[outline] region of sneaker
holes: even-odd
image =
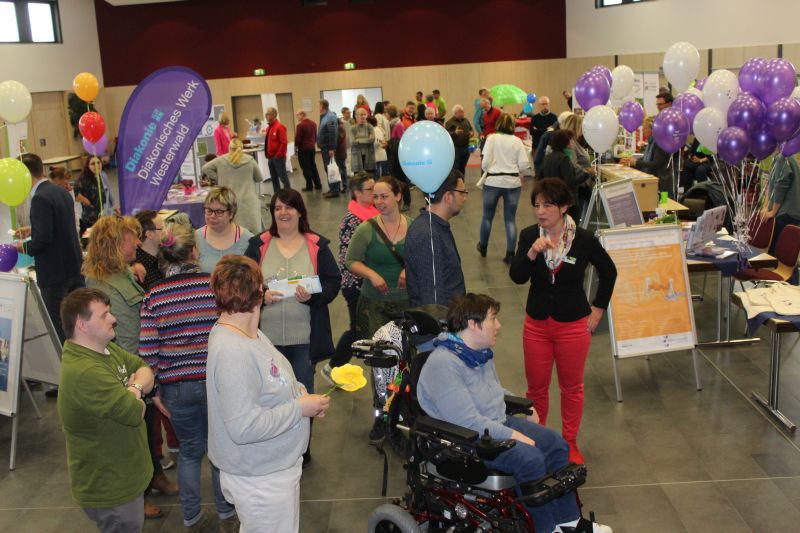
[[[321,376],[332,386],[336,385],[335,384],[331,376],[332,369],[329,363],[326,363],[322,369],[321,372]]]
[[[614,533],[611,527],[594,522],[581,517],[580,519],[563,524],[557,525],[554,533]]]
[[[330,191],[328,192],[323,194],[323,198],[328,199],[334,198],[338,198],[340,195],[340,193],[332,191]]]
[[[373,426],[369,434],[369,440],[370,444],[375,445],[380,443],[384,440],[385,436],[385,423],[383,417],[379,416],[374,419]]]
[[[485,258],[487,254],[487,248],[482,246],[480,243],[477,243],[476,248],[480,255]]]
[[[174,467],[175,465],[175,461],[169,456],[164,456],[159,459],[159,461],[161,465],[162,470],[168,470]]]
[[[234,516],[224,519],[219,519],[219,527],[218,531],[221,533],[238,533],[240,529],[240,522],[237,515],[232,515]]]
[[[207,531],[209,533],[214,530],[213,526],[214,522],[213,518],[210,513],[207,512],[206,509],[201,509],[200,517],[193,525],[189,526],[185,526],[185,530],[188,532],[206,533]]]

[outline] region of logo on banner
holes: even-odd
[[[151,74],[137,86],[127,103],[122,117],[118,144],[117,159],[120,176],[119,182],[122,213],[130,214],[145,209],[159,210],[175,177],[207,119],[211,108],[211,94],[208,85],[200,75],[191,69],[175,66],[161,69]]]

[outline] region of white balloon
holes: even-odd
[[[17,123],[23,121],[30,113],[32,106],[32,100],[31,95],[27,88],[21,83],[13,80],[8,80],[0,83],[0,118],[10,123]]]
[[[713,72],[707,79],[703,89],[703,101],[706,107],[710,107],[718,109],[725,115],[732,102],[736,99],[739,93],[738,77],[730,71],[722,69]]]
[[[616,140],[618,135],[619,127],[618,119],[612,108],[606,105],[597,105],[589,110],[584,117],[583,126],[583,133],[586,140],[591,147],[598,153],[602,153],[610,149]]]
[[[702,100],[703,98],[703,92],[695,87],[691,87],[685,91],[685,93],[694,95]]]
[[[612,80],[611,94],[613,98],[621,99],[628,95],[633,87],[634,79],[634,73],[632,69],[625,65],[620,65],[611,70]]]
[[[725,113],[716,108],[710,107],[705,107],[696,114],[693,124],[693,130],[695,136],[701,144],[715,154],[717,151],[717,142],[719,134],[727,127],[727,119]]]
[[[690,43],[686,42],[677,42],[670,46],[664,56],[662,65],[664,73],[667,79],[675,88],[679,92],[685,91],[696,77],[698,73],[700,64],[700,56],[696,47]]]
[[[796,86],[798,87],[795,87],[791,95],[793,98],[800,99],[800,86]]]

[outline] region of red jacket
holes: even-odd
[[[265,134],[266,136],[265,150],[267,159],[278,158],[285,158],[287,154],[288,139],[286,127],[276,118],[273,122],[268,124]]]
[[[496,133],[496,122],[500,117],[501,113],[500,109],[492,106],[489,110],[484,112],[484,116],[483,118],[484,124],[482,132],[483,136],[487,136],[491,134]]]
[[[296,125],[295,140],[295,146],[297,150],[315,150],[316,146],[317,132],[317,126],[312,120],[305,118]]]

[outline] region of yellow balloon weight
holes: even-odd
[[[12,207],[19,205],[24,201],[31,189],[32,183],[31,174],[25,165],[17,159],[13,158],[0,159],[0,202]]]
[[[88,103],[94,100],[97,96],[99,92],[99,83],[95,76],[87,72],[81,72],[73,79],[73,89],[77,96],[82,100]]]

